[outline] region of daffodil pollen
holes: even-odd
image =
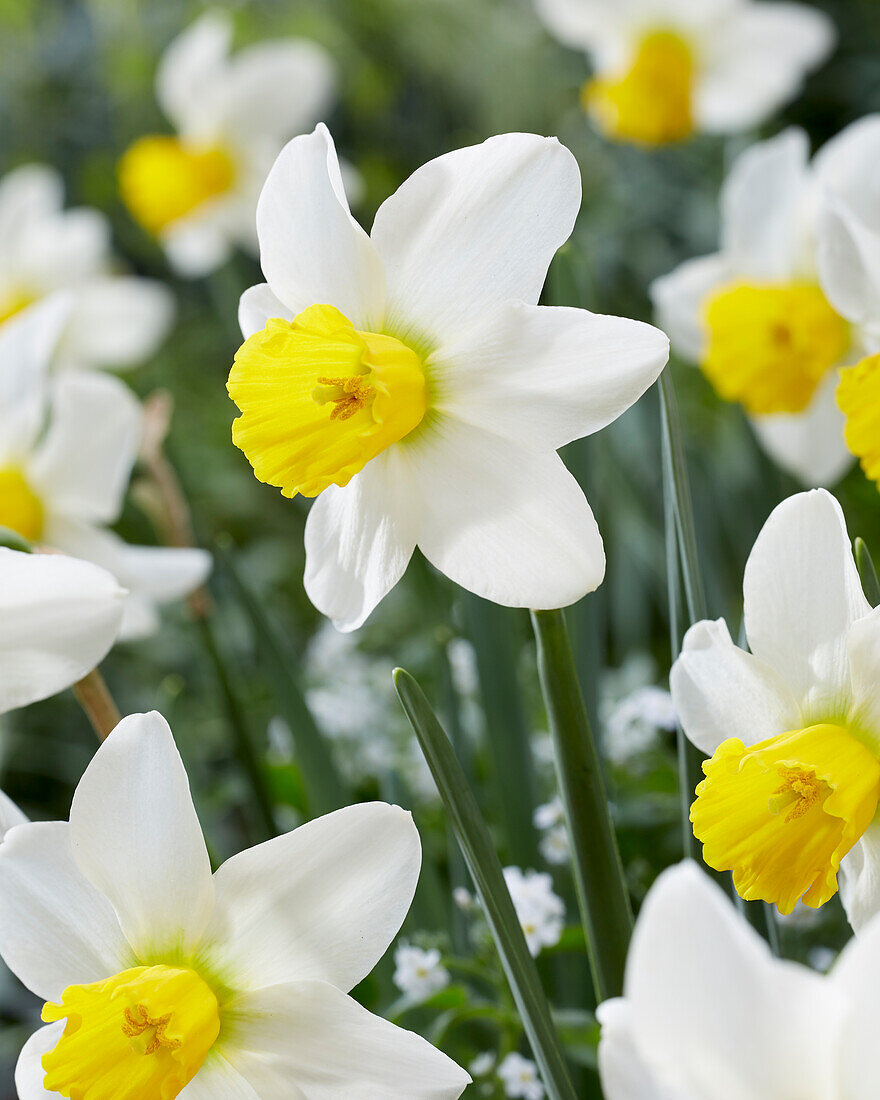
[[[880,795],[880,761],[847,727],[831,724],[819,724],[770,738],[746,749],[740,739],[725,740],[703,767],[706,777],[698,786],[690,814],[695,836],[703,843],[703,858],[714,869],[732,871],[735,888],[744,899],[775,903],[783,915],[791,912],[801,897],[807,906],[820,907],[836,892],[839,863],[867,829],[876,812]]]
[[[618,76],[596,76],[583,87],[582,102],[606,134],[618,140],[653,146],[680,141],[691,135],[694,129],[693,110],[694,59],[692,47],[686,39],[676,32],[658,28],[643,35],[636,48],[628,69]]]
[[[863,360],[855,366],[841,371],[837,394],[837,401],[846,418],[845,439],[849,450],[859,458],[866,476],[880,486],[880,353]]]
[[[40,499],[33,490],[21,469],[16,466],[0,466],[0,526],[13,530],[29,541],[36,541],[40,539],[44,526],[44,510]]]
[[[60,1004],[46,1003],[41,1017],[47,1022],[66,1020],[65,1030],[55,1047],[42,1057],[45,1090],[76,1100],[173,1100],[200,1070],[221,1029],[218,999],[203,979],[193,970],[156,966],[131,968],[104,981],[65,989]]]
[[[428,407],[427,384],[420,355],[399,340],[381,333],[357,331],[340,311],[329,305],[314,305],[291,321],[277,318],[246,340],[236,355],[226,388],[242,414],[233,424],[233,440],[249,460],[259,481],[278,486],[284,495],[316,496],[331,484],[343,486],[370,461],[388,447],[409,435],[422,422]]]
[[[150,233],[158,234],[208,201],[228,191],[233,185],[236,173],[233,158],[221,147],[191,148],[173,136],[150,135],[139,139],[123,154],[118,167],[118,178],[121,197],[135,219]]]
[[[803,412],[828,372],[842,360],[851,342],[850,327],[833,309],[818,286],[807,281],[782,284],[736,284],[722,288],[709,299],[704,312],[707,343],[701,366],[708,379],[723,400],[740,402],[751,415]]]

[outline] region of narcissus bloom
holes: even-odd
[[[64,372],[49,379],[48,368],[57,339],[67,324],[72,301],[64,295],[32,307],[0,329],[0,525],[11,529],[30,541],[93,562],[109,570],[127,590],[121,636],[130,637],[150,632],[157,626],[156,603],[181,598],[204,581],[210,569],[210,556],[201,550],[130,546],[105,526],[117,522],[141,437],[142,409],[127,387],[113,376],[94,372]]]
[[[70,315],[55,352],[55,365],[65,367],[118,369],[132,366],[148,358],[165,338],[173,317],[173,297],[159,282],[119,272],[110,248],[110,224],[102,213],[85,207],[64,209],[64,184],[55,169],[33,163],[12,171],[0,180],[0,325],[27,307],[62,289],[72,297]]]
[[[420,868],[420,843],[410,815],[397,807],[376,803],[348,807],[229,859],[213,876],[183,766],[166,722],[156,713],[125,718],[99,749],[75,791],[69,821],[16,825],[0,844],[0,953],[13,971],[44,1003],[42,1015],[46,1025],[25,1044],[17,1067],[16,1084],[21,1100],[59,1096],[84,1100],[210,1100],[329,1100],[373,1096],[396,1100],[455,1100],[470,1080],[465,1072],[420,1037],[373,1016],[347,995],[385,953],[410,907]]]
[[[583,87],[582,102],[600,128],[613,139],[653,146],[679,141],[697,132],[728,133],[753,128],[798,94],[807,72],[828,57],[836,39],[833,24],[820,12],[803,4],[739,0],[596,0],[537,0],[537,9],[550,31],[568,46],[587,52],[594,66],[594,75]]]
[[[709,755],[690,816],[706,862],[720,870],[731,870],[740,896],[774,903],[787,915],[801,898],[808,906],[819,907],[837,891],[837,870],[852,871],[841,893],[852,923],[859,923],[880,898],[869,896],[871,881],[880,882],[871,834],[880,796],[880,611],[873,611],[863,594],[840,506],[825,490],[816,490],[791,497],[775,508],[753,546],[744,574],[744,627],[751,653],[735,646],[724,620],[699,622],[689,630],[671,675],[671,691],[684,731],[693,743]],[[856,847],[849,866],[840,863]]]
[[[657,377],[669,354],[666,336],[650,325],[575,309],[537,306],[550,259],[571,232],[580,204],[580,174],[574,156],[554,139],[512,133],[445,155],[423,166],[381,206],[369,237],[349,214],[332,139],[323,126],[287,145],[269,175],[258,208],[257,223],[266,283],[249,289],[242,298],[240,317],[246,341],[236,356],[227,389],[242,413],[232,432],[261,481],[280,487],[284,495],[320,496],[308,514],[305,585],[312,602],[342,629],[355,629],[401,577],[417,544],[432,564],[464,587],[500,604],[544,608],[566,606],[598,586],[604,575],[603,547],[589,505],[555,450],[605,426],[631,405]]]
[[[75,683],[99,664],[116,639],[123,617],[125,592],[107,571],[91,564],[61,555],[33,555],[0,547],[0,713],[44,699]]]
[[[230,57],[233,28],[229,15],[218,10],[205,13],[169,45],[160,64],[155,85],[158,102],[177,132],[173,135],[148,135],[137,140],[124,155],[119,166],[120,193],[135,219],[160,240],[172,265],[183,275],[198,276],[220,267],[236,244],[256,253],[253,223],[259,191],[272,163],[286,140],[316,124],[331,102],[335,81],[334,63],[324,49],[309,40],[280,39],[251,46]]]
[[[876,1095],[876,1036],[880,1018],[877,990],[880,974],[880,924],[874,922],[864,937],[850,942],[827,977],[800,965],[774,958],[767,946],[716,885],[691,862],[665,871],[649,892],[637,921],[627,961],[623,997],[604,1002],[596,1012],[602,1027],[598,1058],[605,1100],[815,1100],[872,1100]]]
[[[762,446],[776,462],[807,485],[834,484],[853,461],[843,439],[843,418],[835,399],[839,367],[852,364],[879,348],[875,329],[843,318],[829,298],[818,265],[822,224],[817,218],[827,175],[838,162],[838,138],[828,143],[810,165],[808,139],[801,130],[793,129],[749,148],[735,161],[721,195],[721,247],[717,253],[687,262],[653,284],[652,293],[659,323],[669,332],[674,350],[698,362],[721,398],[742,405]]]

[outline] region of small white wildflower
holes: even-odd
[[[568,862],[571,854],[567,830],[565,826],[561,825],[550,830],[539,840],[539,850],[543,858],[551,865],[562,865]]]
[[[511,1052],[500,1064],[497,1071],[507,1097],[522,1100],[542,1100],[545,1096],[545,1089],[539,1078],[535,1063],[516,1052]]]
[[[541,805],[536,808],[533,815],[533,824],[539,831],[545,831],[563,823],[563,810],[560,798],[556,797],[549,802]]]
[[[496,1058],[494,1052],[486,1051],[477,1055],[471,1062],[468,1068],[473,1078],[483,1077],[488,1075],[494,1070]]]
[[[536,957],[543,948],[555,945],[560,940],[564,926],[565,910],[564,901],[553,892],[551,875],[531,870],[524,871],[518,867],[512,866],[504,869],[504,877],[512,898],[530,953]]]
[[[463,887],[456,887],[453,891],[453,900],[457,907],[466,912],[472,912],[476,905],[475,899],[469,891]]]
[[[406,995],[417,1000],[425,1000],[447,986],[450,980],[449,972],[441,964],[441,952],[436,949],[425,950],[408,944],[400,944],[396,950],[394,958],[396,967],[393,977],[395,985]]]

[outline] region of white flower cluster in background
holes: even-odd
[[[396,986],[406,996],[418,1001],[426,1000],[447,986],[450,981],[449,971],[441,964],[442,954],[437,948],[425,949],[402,942],[397,948],[394,955],[395,968],[393,979]]]
[[[646,653],[629,656],[620,668],[608,670],[603,678],[600,717],[605,755],[613,764],[621,765],[654,746],[660,732],[674,730],[676,723],[676,715],[671,695],[667,690],[656,685],[656,665]]]
[[[511,1100],[544,1100],[545,1090],[539,1076],[535,1063],[516,1052],[510,1052],[497,1067],[497,1074],[503,1085],[505,1094]]]
[[[504,868],[504,878],[511,895],[530,953],[536,958],[544,948],[553,946],[559,942],[565,925],[565,905],[562,899],[554,892],[552,878],[549,874],[529,869],[525,871],[515,865]]]
[[[536,829],[542,834],[539,843],[539,852],[549,864],[560,865],[567,863],[570,857],[570,847],[561,800],[557,796],[549,802],[538,806],[534,812],[533,823]]]

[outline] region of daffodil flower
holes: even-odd
[[[848,875],[841,893],[851,921],[858,925],[880,900],[870,881],[878,882],[873,838],[880,786],[880,612],[873,610],[863,594],[840,505],[823,489],[790,496],[773,511],[753,546],[744,574],[744,625],[750,652],[735,646],[724,620],[698,622],[688,632],[671,674],[671,692],[686,735],[709,756],[691,813],[695,836],[703,843],[703,859],[717,870],[732,870],[735,887],[746,900],[764,899],[788,915],[801,898],[810,907],[822,906],[837,890],[838,869]]]
[[[566,45],[586,52],[594,65],[594,76],[583,86],[582,101],[600,129],[616,140],[654,146],[682,140],[697,132],[730,133],[753,128],[798,94],[807,73],[829,56],[836,38],[833,24],[823,13],[799,3],[755,2],[748,0],[539,0],[536,8],[550,31]]]
[[[0,547],[0,713],[44,699],[75,683],[98,665],[116,639],[123,617],[125,592],[105,569],[62,555],[34,555]]]
[[[64,209],[64,184],[55,169],[33,163],[13,170],[0,180],[0,326],[25,308],[59,291],[66,291],[73,301],[68,320],[55,351],[56,367],[125,369],[147,359],[165,338],[173,317],[173,298],[166,288],[152,280],[119,272],[111,251],[109,221],[99,211],[84,207]]]
[[[410,907],[421,861],[419,837],[409,813],[384,803],[357,805],[337,811],[229,859],[213,876],[186,775],[167,723],[156,713],[124,718],[98,751],[79,783],[67,822],[20,824],[9,830],[0,848],[0,954],[20,980],[44,1001],[43,1026],[24,1046],[15,1075],[19,1100],[43,1100],[48,1096],[111,1100],[319,1100],[381,1096],[385,1100],[453,1100],[462,1093],[469,1075],[424,1040],[371,1014],[346,994],[372,970],[392,941]]]
[[[865,936],[851,941],[827,976],[793,962],[774,958],[766,944],[715,885],[691,862],[666,870],[650,890],[638,918],[627,961],[623,997],[603,1002],[597,1013],[602,1028],[599,1050],[600,1073],[605,1100],[818,1100],[872,1100],[876,1095],[877,986],[880,981],[880,923],[875,922]]]
[[[233,28],[229,15],[216,9],[203,15],[168,46],[156,75],[157,100],[177,132],[173,135],[157,134],[140,137],[125,153],[118,168],[121,195],[135,219],[162,244],[170,262],[181,275],[194,276],[207,274],[225,262],[235,244],[255,253],[254,212],[264,178],[285,141],[317,123],[332,100],[336,74],[331,57],[318,44],[302,39],[281,39],[251,46],[230,57]]]
[[[434,566],[464,587],[500,604],[544,608],[566,606],[598,586],[604,576],[604,548],[588,503],[555,451],[567,443],[605,427],[633,403],[657,377],[669,354],[666,336],[650,325],[575,309],[537,306],[550,259],[571,232],[580,204],[580,174],[574,156],[554,139],[512,133],[442,156],[420,168],[381,206],[369,237],[349,213],[331,136],[322,125],[313,134],[294,139],[280,155],[263,190],[256,216],[266,283],[252,288],[242,297],[240,318],[246,341],[237,354],[227,388],[242,414],[233,426],[233,439],[247,456],[260,480],[279,487],[285,496],[316,496],[306,527],[306,589],[314,604],[342,629],[355,629],[401,577],[417,544]]]
[[[128,638],[151,632],[157,625],[156,604],[184,596],[204,580],[210,568],[210,556],[200,550],[131,546],[105,527],[119,518],[129,477],[137,455],[142,423],[142,408],[126,386],[113,376],[95,372],[64,372],[48,378],[48,369],[56,342],[70,320],[71,298],[62,295],[30,308],[0,329],[0,526],[12,529],[28,540],[107,568],[128,591],[120,637]]]
[[[722,399],[743,405],[761,446],[781,466],[807,485],[834,484],[853,462],[843,439],[843,417],[836,403],[837,368],[853,363],[880,347],[877,331],[844,318],[829,299],[818,265],[820,201],[829,167],[836,162],[836,138],[810,164],[808,138],[799,129],[790,129],[771,140],[754,145],[738,157],[724,185],[721,198],[721,247],[717,253],[686,262],[651,287],[659,323],[669,332],[674,350],[698,363]]]
[[[873,352],[855,366],[842,371],[837,400],[846,418],[845,439],[850,451],[860,459],[865,474],[880,486],[880,355],[876,354],[880,346],[880,202],[873,182],[880,153],[880,114],[866,117],[846,128],[822,153],[824,188],[819,218],[819,268],[829,300],[848,321],[871,332]]]

